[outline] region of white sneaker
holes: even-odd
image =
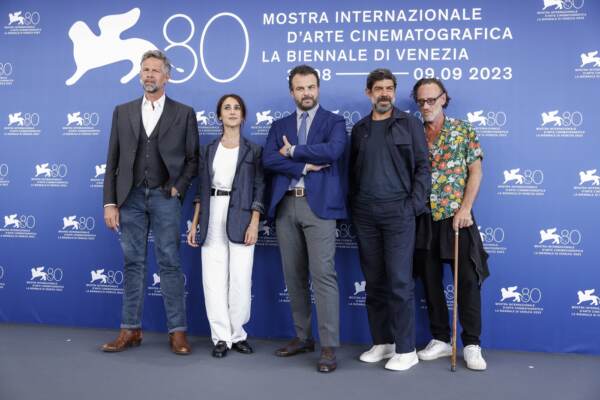
[[[413,366],[417,364],[419,361],[415,350],[411,351],[413,352],[399,354],[397,353],[385,364],[385,368],[389,370],[400,371],[404,371],[409,369]]]
[[[360,355],[359,359],[364,362],[371,363],[378,362],[384,359],[393,357],[395,353],[395,344],[382,344],[372,346],[369,350],[364,352]]]
[[[486,370],[487,366],[486,362],[482,356],[481,347],[477,345],[469,345],[463,348],[463,355],[467,368],[473,370],[477,370],[481,371]]]
[[[417,353],[419,359],[426,361],[433,360],[442,357],[446,357],[451,356],[452,352],[452,346],[448,343],[438,340],[432,339],[425,348]]]

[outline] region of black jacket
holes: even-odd
[[[418,119],[406,113],[394,108],[391,120],[388,126],[385,138],[396,170],[405,189],[409,196],[415,216],[430,212],[428,206],[431,187],[430,160],[423,126]],[[351,136],[349,190],[350,200],[358,193],[360,185],[361,169],[364,157],[364,144],[371,132],[371,123],[372,115],[370,114],[353,126]]]

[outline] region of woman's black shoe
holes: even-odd
[[[218,358],[222,358],[226,356],[228,349],[227,344],[223,341],[218,341],[216,345],[214,347],[212,352],[212,356]]]
[[[232,347],[237,351],[244,354],[249,354],[253,353],[253,349],[252,348],[248,342],[244,340],[245,341],[241,341],[234,343],[233,343]]]

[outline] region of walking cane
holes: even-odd
[[[454,372],[456,371],[457,342],[457,317],[458,295],[458,264],[459,242],[459,230],[457,229],[454,236],[454,280],[453,285],[454,285],[453,308],[453,320],[452,343],[451,366],[451,371]]]

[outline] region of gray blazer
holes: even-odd
[[[262,163],[262,147],[249,141],[243,137],[240,137],[240,144],[235,174],[230,195],[230,203],[227,218],[226,229],[229,240],[235,243],[244,243],[245,233],[251,219],[252,211],[255,210],[264,215],[264,191],[265,187]],[[193,203],[200,203],[199,229],[197,239],[197,244],[202,245],[206,238],[208,229],[210,208],[210,193],[212,185],[211,169],[221,136],[206,146],[201,146],[199,161],[198,188]]]
[[[198,128],[194,110],[190,107],[166,97],[158,134],[158,150],[169,174],[169,178],[163,187],[168,193],[173,186],[179,191],[182,200],[198,169]],[[128,103],[117,106],[113,114],[106,169],[103,190],[103,204],[115,204],[120,207],[126,199],[133,185],[133,172],[142,120],[141,111],[142,97]]]

